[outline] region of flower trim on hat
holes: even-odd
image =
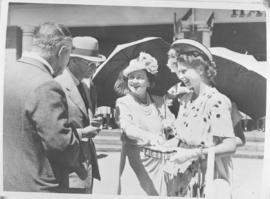
[[[149,54],[144,52],[140,52],[138,59],[138,62],[142,62],[140,63],[144,64],[145,68],[147,71],[148,72],[152,74],[156,74],[158,71],[158,63],[156,59],[152,56]]]
[[[124,69],[123,74],[123,75],[127,77],[129,73],[140,70],[145,70],[151,74],[156,74],[158,71],[158,63],[156,59],[149,54],[144,52],[140,52],[139,56],[137,58],[133,59],[130,61],[128,66]]]

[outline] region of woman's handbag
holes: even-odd
[[[223,179],[214,179],[215,159],[215,151],[214,147],[209,147],[207,157],[206,159],[200,159],[192,161],[190,165],[186,168],[184,172],[178,172],[174,179],[174,191],[173,195],[176,196],[197,197],[200,198],[217,198],[222,196],[222,198],[226,198],[230,199],[231,197],[229,190],[225,191],[224,190],[224,194],[217,193],[216,186],[219,182],[219,188],[225,189],[229,188],[226,181]]]
[[[200,157],[196,160],[188,161],[180,165],[175,164],[171,163],[166,169],[165,173],[166,172],[171,176],[169,181],[170,191],[169,196],[204,197],[210,197],[214,195],[213,185],[214,175],[215,154],[214,147],[210,147],[208,151],[207,157]],[[193,148],[204,147],[202,146],[194,146],[188,145],[183,142],[179,142],[179,148]]]
[[[142,151],[143,151],[145,156],[149,156],[150,157],[159,159],[164,160],[169,160],[176,152],[176,150],[172,148],[168,148],[161,145],[162,146],[146,146],[142,147]]]
[[[203,190],[203,188],[202,184],[196,183],[193,185],[191,185],[192,179],[201,176],[200,165],[200,160],[195,160],[197,161],[192,161],[186,169],[182,172],[179,170],[172,178],[168,176],[168,188],[169,186],[168,195],[171,196],[179,196],[183,197],[185,196],[196,197],[200,196]]]

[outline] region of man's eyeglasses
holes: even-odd
[[[88,61],[81,58],[78,58],[76,59],[84,63],[90,67],[95,67],[96,69],[99,65],[99,63],[97,62]]]

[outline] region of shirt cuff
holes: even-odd
[[[83,136],[82,138],[82,130],[83,132],[82,128],[77,128],[76,130],[80,141],[81,139],[82,141]]]

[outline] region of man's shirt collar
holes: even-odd
[[[67,68],[67,71],[70,73],[71,77],[73,80],[76,86],[78,86],[80,82],[74,75],[70,70],[71,69]]]
[[[31,58],[37,60],[43,64],[47,67],[51,74],[52,76],[54,73],[52,66],[43,58],[37,53],[33,52],[30,52],[26,51],[28,52],[23,52],[23,56],[22,54],[23,57]]]

